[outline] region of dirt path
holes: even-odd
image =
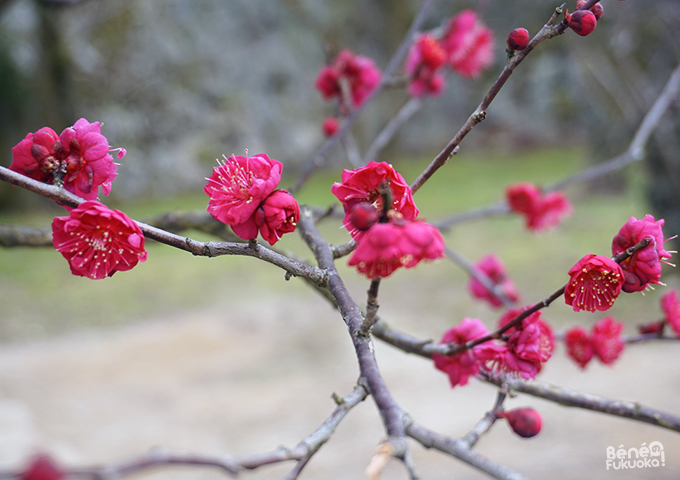
[[[78,466],[133,457],[156,445],[206,454],[262,452],[283,445],[291,446],[314,430],[332,410],[331,392],[343,395],[351,391],[357,376],[356,364],[344,326],[338,323],[337,314],[320,299],[282,297],[260,305],[232,305],[228,315],[217,309],[140,322],[127,327],[70,334],[54,339],[0,347],[0,468],[15,467],[35,449],[47,450],[64,463]],[[533,405],[544,417],[544,431],[534,440],[519,439],[501,424],[479,442],[479,451],[534,478],[567,479],[674,479],[680,477],[680,435],[654,427],[578,410],[568,409],[526,396],[510,399],[510,406]],[[584,375],[558,351],[541,378],[592,393],[639,401],[669,412],[680,413],[680,367],[677,344],[666,343],[651,347],[630,347],[614,369],[592,364]],[[446,378],[425,361],[379,344],[375,347],[386,379],[399,403],[421,422],[441,432],[456,436],[464,434],[493,402],[495,392],[490,386],[474,382],[466,388],[449,389]],[[383,433],[370,398],[351,412],[331,440],[310,463],[301,478],[349,480],[364,478],[363,472]],[[636,447],[656,440],[665,446],[665,466],[654,469],[622,471],[605,470],[606,446]],[[448,457],[414,446],[413,450],[423,479],[464,479],[483,478],[479,473]],[[216,479],[225,477],[215,471],[196,469],[163,470],[144,477],[163,479]],[[242,474],[243,478],[261,479],[282,478],[292,463]],[[391,322],[408,327],[413,312],[404,311],[392,316]],[[407,479],[397,463],[389,467],[384,479]]]

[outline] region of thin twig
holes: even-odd
[[[366,315],[360,329],[360,333],[365,336],[369,335],[372,328],[377,319],[377,312],[379,307],[378,302],[378,293],[380,282],[380,276],[372,280],[368,292],[368,297],[367,302]]]
[[[498,418],[497,411],[501,409],[506,398],[507,394],[507,389],[504,385],[498,391],[496,400],[492,409],[488,411],[469,433],[460,439],[467,444],[470,448],[474,447],[481,436],[488,432],[494,424]]]
[[[437,228],[443,232],[447,231],[457,224],[464,222],[486,218],[493,216],[500,216],[510,214],[511,210],[506,202],[499,203],[457,214],[435,223],[434,224]]]
[[[527,478],[521,474],[491,460],[472,450],[464,440],[451,438],[441,434],[434,432],[415,422],[412,422],[407,425],[406,430],[407,434],[427,448],[433,448],[455,457],[485,473],[496,479],[509,480],[518,480]]]
[[[637,403],[599,397],[589,394],[547,384],[535,380],[528,382],[509,376],[491,376],[483,372],[479,375],[489,382],[499,386],[506,384],[509,390],[528,394],[547,399],[562,405],[593,410],[612,415],[652,424],[680,432],[680,418],[668,413]],[[431,358],[434,353],[445,354],[432,340],[422,340],[392,328],[380,319],[374,326],[373,335],[391,345],[404,351],[418,355],[425,358]]]
[[[680,433],[680,417],[653,409],[636,402],[629,402],[601,397],[582,392],[578,392],[550,384],[538,381],[527,382],[507,375],[499,377],[482,374],[487,381],[496,385],[507,384],[508,390],[524,393],[549,400],[564,406],[581,408],[596,411],[615,416],[627,418],[669,429]]]
[[[364,387],[357,385],[352,392],[343,398],[334,395],[337,406],[328,418],[311,434],[302,440],[292,449],[281,447],[268,452],[239,456],[227,455],[211,456],[174,452],[168,449],[158,448],[152,450],[149,454],[133,459],[92,468],[67,470],[65,474],[70,478],[83,478],[95,480],[112,480],[141,473],[147,470],[164,466],[181,465],[203,466],[217,468],[232,476],[236,476],[244,470],[252,470],[267,465],[293,460],[298,461],[296,468],[300,465],[304,466],[309,460],[330,438],[337,427],[351,409],[363,401],[369,395]],[[0,472],[0,479],[23,479],[21,472]]]
[[[625,152],[605,162],[600,163],[548,186],[543,190],[548,191],[561,190],[573,184],[585,182],[620,169],[631,163],[644,159],[645,155],[644,149],[651,135],[659,124],[669,107],[680,92],[680,65],[678,65],[672,73],[662,91],[650,109],[644,117]]]
[[[411,189],[414,193],[441,167],[447,163],[453,154],[454,150],[471,130],[479,123],[485,120],[488,108],[506,82],[517,67],[531,51],[544,41],[563,33],[564,29],[552,26],[561,10],[559,8],[547,23],[532,39],[526,48],[509,58],[503,70],[482,101],[453,138],[411,185]]]
[[[380,133],[376,137],[367,150],[364,156],[364,163],[367,164],[371,161],[375,160],[379,154],[386,146],[401,127],[421,108],[423,101],[418,98],[410,98],[401,108],[394,117],[393,116]]]
[[[538,311],[549,306],[555,300],[564,294],[567,285],[565,285],[542,301],[524,310],[513,319],[503,326],[484,336],[461,345],[449,344],[452,347],[450,351],[451,355],[470,349],[487,341],[500,338],[503,333],[516,326],[523,320]],[[648,237],[611,258],[616,262],[620,263],[632,256],[639,250],[647,246],[653,238]]]

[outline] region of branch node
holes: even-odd
[[[472,117],[476,122],[480,123],[483,122],[486,118],[487,113],[486,110],[477,110],[479,111],[475,111],[472,115]]]

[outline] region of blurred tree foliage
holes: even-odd
[[[354,0],[345,2],[309,0],[246,0],[225,2],[217,0],[122,0],[115,2],[64,0],[0,0],[0,147],[3,165],[11,164],[11,148],[29,132],[47,125],[59,131],[81,117],[104,122],[104,131],[113,146],[125,146],[130,153],[122,162],[113,195],[123,199],[143,195],[170,196],[184,189],[200,187],[211,163],[222,154],[265,151],[291,167],[304,163],[322,139],[319,126],[324,116],[334,113],[313,88],[314,77],[329,53],[346,47],[386,65],[420,4],[418,0]],[[488,119],[467,139],[464,148],[487,147],[500,149],[589,144],[593,162],[620,153],[677,62],[680,50],[679,6],[677,0],[656,0],[652,9],[647,2],[603,0],[605,13],[594,33],[585,39],[569,32],[562,37],[545,43],[519,68],[493,104]],[[384,155],[427,155],[437,151],[470,115],[504,63],[506,34],[515,27],[525,27],[534,35],[559,4],[538,0],[484,1],[437,2],[426,28],[437,28],[463,8],[475,8],[496,33],[497,58],[494,68],[475,81],[451,76],[443,99],[427,103]],[[365,146],[406,99],[404,91],[389,90],[362,116],[357,135],[360,146]],[[669,138],[678,139],[677,126],[659,130],[653,153],[658,159],[654,172],[664,165],[663,176],[680,168]],[[19,190],[0,184],[0,208],[15,205]]]

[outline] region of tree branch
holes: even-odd
[[[478,281],[500,301],[501,301],[506,308],[511,308],[515,306],[515,302],[511,300],[505,295],[501,286],[495,283],[482,271],[464,257],[447,246],[445,249],[445,254],[450,260],[458,265],[470,275]]]
[[[136,475],[147,470],[164,466],[181,465],[201,466],[217,468],[232,476],[236,476],[244,470],[253,470],[266,465],[292,460],[299,462],[293,471],[299,473],[309,460],[330,438],[339,424],[351,410],[368,396],[366,389],[358,384],[352,392],[343,398],[333,395],[337,407],[318,429],[302,440],[292,449],[281,447],[268,452],[241,456],[223,455],[212,457],[208,456],[175,452],[165,449],[158,448],[141,457],[98,467],[71,470],[64,472],[70,477],[85,478],[95,480],[111,480],[127,476]],[[21,472],[0,472],[0,479],[23,479]],[[296,474],[287,478],[293,479],[298,478]]]
[[[362,378],[377,406],[394,451],[394,455],[400,458],[404,458],[407,451],[403,419],[404,413],[394,400],[383,380],[379,370],[372,346],[371,336],[361,335],[361,328],[364,319],[358,306],[345,286],[335,267],[333,253],[329,245],[321,238],[311,218],[311,213],[303,207],[298,225],[299,232],[312,251],[320,267],[328,272],[328,288],[348,328],[356,353]]]
[[[434,0],[423,0],[422,4],[413,21],[402,42],[384,70],[382,76],[381,82],[378,86],[367,98],[362,105],[353,110],[349,116],[343,121],[337,133],[328,139],[324,143],[305,166],[302,172],[294,184],[287,190],[293,193],[297,192],[305,183],[314,171],[324,163],[327,156],[339,140],[345,136],[362,111],[381,90],[385,87],[386,83],[392,76],[405,57],[417,33],[425,21],[429,10]]]
[[[670,414],[636,403],[605,398],[543,383],[535,380],[528,382],[508,376],[493,377],[483,372],[480,376],[487,381],[499,386],[507,383],[507,389],[547,399],[562,405],[586,409],[648,423],[680,432],[680,418]],[[380,319],[374,326],[373,331],[374,336],[404,351],[416,354],[425,358],[431,358],[434,353],[445,354],[432,340],[421,340],[392,328]]]
[[[187,237],[183,237],[135,220],[146,237],[176,248],[187,251],[197,256],[213,257],[223,255],[238,255],[255,257],[279,267],[286,271],[288,275],[304,277],[321,286],[325,286],[327,273],[316,267],[309,266],[289,258],[254,242],[245,243],[225,242],[200,242]],[[40,182],[0,166],[0,179],[44,196],[65,205],[75,208],[85,201],[60,187]]]
[[[648,407],[636,402],[629,402],[601,397],[583,392],[578,392],[561,387],[538,381],[527,382],[510,376],[494,377],[486,374],[482,374],[485,380],[496,385],[506,384],[509,390],[524,393],[549,400],[564,406],[592,410],[611,415],[635,420],[680,432],[680,418],[676,416]]]
[[[427,448],[433,448],[457,458],[485,473],[497,479],[510,480],[516,480],[525,479],[526,477],[500,464],[494,462],[471,449],[467,442],[461,439],[454,439],[432,431],[415,422],[412,422],[407,425],[406,430],[407,434]]]
[[[645,155],[644,149],[651,135],[659,124],[671,104],[680,92],[680,65],[678,65],[672,73],[663,89],[641,122],[626,151],[618,156],[577,173],[546,187],[545,191],[561,190],[573,184],[588,181],[620,169],[629,164],[643,159]]]
[[[541,43],[546,40],[563,33],[564,29],[560,30],[552,26],[558,15],[562,13],[562,9],[557,9],[548,22],[532,39],[526,48],[509,58],[503,70],[482,101],[465,123],[446,146],[410,186],[414,194],[440,167],[447,163],[460,143],[475,126],[485,120],[488,108],[506,82],[517,67],[524,59],[530,53]]]
[[[374,161],[382,150],[383,150],[399,129],[421,108],[423,101],[418,98],[410,98],[401,108],[397,113],[387,124],[370,145],[364,156],[364,164],[368,164],[370,161]]]

